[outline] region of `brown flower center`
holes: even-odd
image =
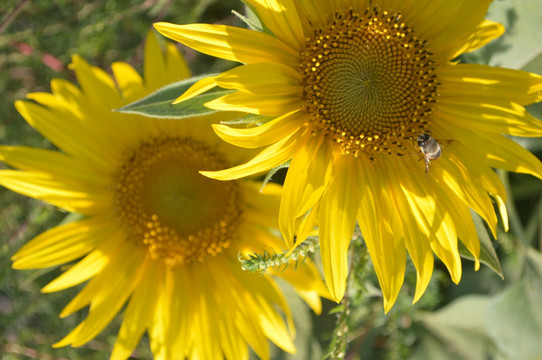
[[[209,256],[215,256],[230,246],[231,242],[235,239],[242,207],[240,193],[237,182],[223,182],[207,178],[197,172],[201,170],[219,170],[228,166],[221,155],[211,149],[204,143],[188,138],[169,138],[165,137],[144,142],[125,162],[121,170],[116,190],[117,196],[117,207],[126,226],[129,239],[145,246],[149,256],[154,259],[162,259],[167,266],[187,264],[197,261],[203,261]]]
[[[413,30],[402,22],[400,13],[391,14],[376,7],[361,14],[351,10],[347,13],[337,12],[330,23],[324,27],[314,29],[314,36],[307,39],[299,70],[304,79],[304,91],[305,109],[312,117],[312,123],[317,131],[332,139],[340,148],[343,154],[357,156],[362,152],[373,159],[380,154],[405,154],[418,135],[426,132],[432,105],[436,99],[437,83],[432,55],[424,42],[413,35]]]

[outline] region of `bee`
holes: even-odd
[[[425,172],[427,173],[430,169],[430,160],[437,160],[441,155],[441,145],[433,138],[429,134],[425,133],[426,134],[421,134],[417,136],[417,142],[424,159],[425,163]]]

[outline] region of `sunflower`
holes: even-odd
[[[248,344],[260,358],[269,358],[268,339],[284,350],[294,353],[292,317],[286,299],[272,276],[248,273],[241,270],[238,255],[253,251],[279,251],[284,242],[272,232],[272,226],[278,226],[277,216],[280,200],[280,186],[269,185],[261,196],[259,184],[253,181],[223,182],[207,178],[197,172],[201,169],[218,170],[248,159],[239,149],[220,140],[211,130],[211,123],[232,113],[184,121],[152,119],[110,112],[168,83],[189,76],[189,69],[172,43],[163,54],[152,32],[147,38],[145,50],[145,81],[127,63],[116,63],[112,65],[115,81],[103,71],[74,55],[72,65],[81,89],[64,80],[52,80],[52,93],[35,93],[27,95],[30,101],[18,101],[15,106],[26,121],[49,139],[60,151],[4,146],[0,148],[0,160],[19,170],[0,170],[0,184],[22,194],[43,200],[70,212],[81,214],[83,218],[48,230],[22,247],[13,257],[15,269],[36,269],[74,262],[67,271],[46,286],[43,292],[54,292],[89,281],[63,310],[60,316],[65,317],[89,305],[88,317],[54,346],[81,346],[99,334],[126,303],[123,320],[112,354],[113,359],[128,359],[144,332],[148,333],[152,352],[157,359],[249,359]],[[321,308],[319,293],[325,294],[326,289],[314,266],[307,264],[278,274],[294,287],[303,299],[318,313]]]
[[[289,247],[301,242],[308,229],[318,225],[322,260],[326,282],[334,299],[339,302],[344,295],[347,272],[347,251],[357,222],[361,230],[382,289],[385,312],[391,309],[402,286],[408,252],[417,271],[414,302],[423,294],[431,278],[435,255],[445,264],[454,283],[459,283],[462,272],[457,240],[462,242],[475,259],[475,269],[479,267],[480,246],[469,208],[480,215],[495,235],[498,221],[495,204],[507,227],[504,188],[492,167],[542,177],[542,165],[533,155],[505,136],[542,136],[542,123],[527,113],[524,106],[542,99],[542,77],[531,73],[453,61],[458,55],[480,48],[504,32],[502,25],[483,19],[491,1],[420,0],[334,1],[246,0],[261,22],[261,31],[221,25],[156,23],[155,28],[164,35],[204,53],[244,64],[223,73],[200,80],[175,102],[180,102],[217,86],[235,91],[205,104],[211,109],[249,112],[271,120],[258,127],[244,128],[214,124],[215,133],[228,142],[244,148],[263,148],[259,154],[245,164],[221,171],[203,173],[210,177],[223,180],[235,179],[265,171],[291,160],[282,195],[279,218],[280,229]]]

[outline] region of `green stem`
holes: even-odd
[[[240,255],[239,259],[242,269],[254,272],[258,271],[263,272],[270,268],[279,268],[282,266],[286,267],[292,261],[296,261],[296,267],[299,261],[304,262],[307,257],[311,257],[319,246],[318,239],[316,238],[308,238],[289,254],[288,252],[269,254],[265,252],[261,254],[254,253],[249,255],[249,259],[245,259]]]

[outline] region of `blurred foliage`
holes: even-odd
[[[351,269],[345,301],[339,305],[325,301],[322,316],[315,316],[297,299],[290,297],[297,326],[297,356],[274,351],[273,359],[319,359],[323,357],[354,359],[451,359],[529,360],[542,357],[542,207],[540,181],[528,176],[499,172],[509,194],[508,207],[511,227],[508,233],[500,230],[497,239],[490,238],[496,249],[504,279],[485,265],[476,273],[470,260],[465,260],[462,280],[459,285],[452,284],[443,265],[438,262],[429,288],[418,303],[411,305],[417,274],[411,263],[407,268],[405,285],[393,309],[387,315],[383,314],[381,293],[361,238],[354,239],[351,248]],[[3,95],[0,104],[0,143],[52,148],[51,144],[24,122],[14,109],[13,102],[30,92],[49,91],[49,81],[56,77],[75,80],[67,65],[75,52],[109,72],[113,61],[126,61],[142,72],[142,40],[152,23],[158,21],[181,23],[200,22],[242,24],[230,11],[244,12],[239,0],[171,0],[123,1],[43,0],[25,1],[3,0],[0,19],[0,91]],[[84,311],[61,320],[57,316],[79,288],[49,294],[41,294],[40,289],[61,273],[61,269],[47,269],[36,271],[12,271],[10,257],[25,243],[41,232],[58,224],[65,215],[52,207],[0,188],[0,359],[108,359],[120,323],[121,316],[95,339],[82,347],[53,349],[51,345],[68,333],[85,315]],[[462,56],[459,60],[516,68],[542,73],[542,36],[539,27],[542,11],[538,0],[495,0],[487,17],[503,23],[507,28],[505,35],[479,50]],[[207,57],[180,45],[195,74],[216,72],[231,67],[231,63]],[[515,139],[540,157],[542,153],[542,142],[538,139]],[[144,338],[132,357],[141,359],[151,359],[148,341]],[[542,119],[542,105],[528,107],[532,114]],[[492,236],[480,226],[482,236]]]

